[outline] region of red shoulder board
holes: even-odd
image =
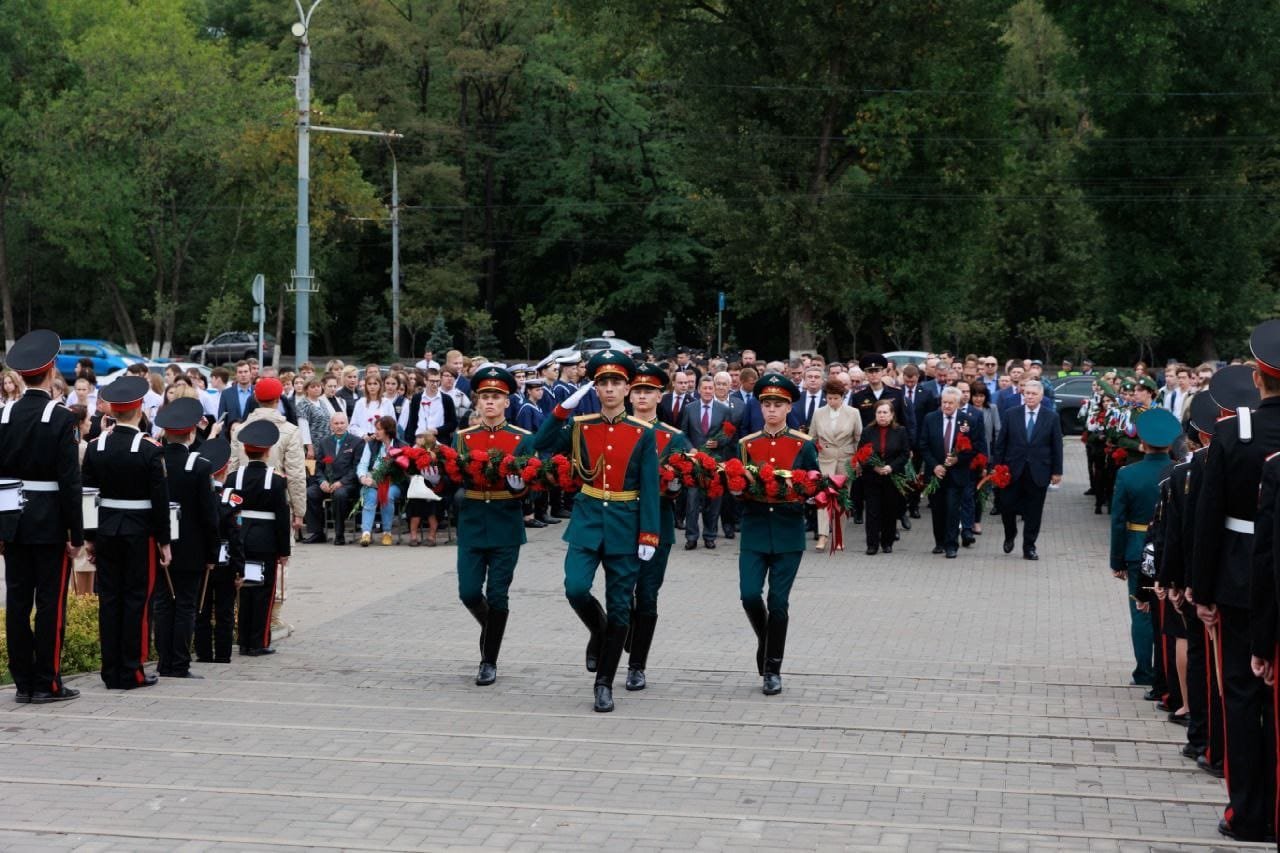
[[[243,503],[243,497],[237,493],[233,492],[229,497],[230,503],[234,506],[238,506]]]

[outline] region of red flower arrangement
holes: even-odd
[[[973,458],[970,464],[971,470],[978,471],[982,471],[986,469],[988,462],[988,457],[984,454],[978,453]]]
[[[1118,465],[1124,465],[1128,458],[1128,452],[1123,448],[1114,448],[1110,454],[1112,461]]]
[[[1007,465],[1000,464],[995,466],[990,473],[979,481],[976,487],[980,492],[986,484],[990,483],[999,489],[1006,489],[1011,483],[1011,474]]]
[[[732,493],[739,494],[746,490],[748,483],[746,475],[746,467],[740,459],[732,458],[724,464],[724,473],[728,488]]]
[[[956,437],[953,453],[956,455],[972,451],[973,447],[972,442],[966,434],[961,434]]]

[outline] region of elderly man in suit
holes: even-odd
[[[1022,385],[1023,404],[1004,410],[991,462],[1008,466],[1012,483],[1000,493],[1000,507],[1005,533],[1003,548],[1005,554],[1012,552],[1017,536],[1017,515],[1023,518],[1023,557],[1028,560],[1038,560],[1036,546],[1047,488],[1061,481],[1063,470],[1063,439],[1059,417],[1044,404],[1043,384],[1038,380],[1028,379]]]
[[[961,392],[953,386],[941,390],[939,408],[925,416],[918,438],[924,473],[939,480],[939,487],[930,497],[935,544],[933,554],[944,554],[949,559],[957,557],[960,522],[960,507],[965,489],[971,486],[973,475],[970,465],[975,455],[987,452],[983,425],[975,416],[959,412]],[[966,539],[966,546],[973,541]]]
[[[702,448],[722,462],[732,454],[735,443],[732,439],[718,439],[723,433],[723,426],[734,421],[729,407],[715,398],[714,378],[709,375],[703,377],[698,386],[698,397],[683,408],[679,427],[694,448]],[[700,531],[707,549],[715,549],[721,498],[710,498],[702,490],[690,489],[688,493],[685,521],[686,550],[695,550]]]
[[[320,441],[316,454],[316,473],[307,489],[307,526],[311,533],[305,542],[313,544],[325,542],[323,501],[327,498],[332,500],[335,520],[335,544],[345,544],[344,527],[351,503],[357,495],[359,487],[356,472],[359,459],[358,451],[363,451],[363,442],[348,433],[348,421],[345,412],[340,410],[330,417],[331,434]]]

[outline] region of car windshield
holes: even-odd
[[[96,344],[106,355],[112,355],[125,356],[130,354],[126,350],[109,343]]]

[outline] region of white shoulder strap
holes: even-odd
[[[1236,409],[1239,422],[1239,440],[1243,443],[1248,443],[1252,441],[1252,435],[1251,412],[1248,407],[1240,407]]]
[[[243,482],[245,471],[248,469],[241,467],[243,468],[238,469],[235,485],[235,491],[241,491],[243,488]]]
[[[132,442],[130,450],[131,453],[136,453],[140,447],[143,436],[143,432],[139,431]]]
[[[274,470],[271,466],[267,466],[264,482],[264,489],[268,490],[271,488]]]
[[[7,425],[10,421],[11,411],[16,401],[11,401],[3,406],[3,410],[0,413],[0,424]]]
[[[105,451],[107,439],[111,433],[105,431],[100,434],[96,442],[98,452]]]
[[[50,400],[47,404],[43,411],[41,419],[42,423],[49,423],[56,408],[60,404],[54,400]]]
[[[223,487],[221,494],[221,502],[225,504],[231,504],[231,497],[233,493],[232,489],[227,488]]]
[[[193,451],[188,450],[188,457],[184,467],[187,472],[193,471],[196,464],[199,459],[199,455]]]

